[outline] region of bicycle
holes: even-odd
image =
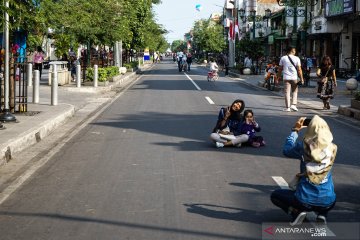
[[[207,77],[207,81],[214,81],[218,80],[219,76],[217,72],[209,71]]]
[[[349,79],[350,78],[355,78],[359,75],[359,71],[360,70],[356,69],[356,65],[357,67],[356,59],[351,57],[348,57],[343,60],[344,64],[345,62],[346,68],[337,68],[336,71],[336,76],[339,78]],[[348,60],[351,59],[351,64],[350,64],[346,61]]]

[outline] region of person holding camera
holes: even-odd
[[[289,112],[294,111],[298,111],[297,105],[298,91],[298,85],[304,83],[303,75],[301,67],[301,62],[299,57],[295,56],[296,48],[290,46],[287,50],[287,54],[281,57],[279,64],[278,78],[282,76],[280,75],[283,74],[284,85],[285,103],[285,107],[282,111]],[[299,77],[300,81],[297,81]],[[292,100],[291,97],[291,92],[292,94]]]
[[[291,133],[287,138],[283,148],[283,154],[288,157],[292,158],[296,158],[300,160],[300,173],[296,174],[294,179],[289,185],[289,189],[277,189],[271,195],[271,200],[273,204],[279,207],[284,211],[292,216],[292,226],[301,224],[308,212],[314,212],[317,216],[317,221],[326,224],[327,213],[335,206],[336,198],[332,176],[332,169],[337,151],[337,147],[333,142],[333,136],[326,121],[317,115],[310,119],[303,117],[299,118],[292,129]],[[302,128],[307,128],[302,141],[297,141],[298,137],[298,133]]]

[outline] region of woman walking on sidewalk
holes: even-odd
[[[334,96],[334,89],[337,85],[336,81],[336,77],[335,68],[332,64],[331,60],[329,56],[325,55],[322,59],[320,67],[317,70],[317,75],[320,79],[318,81],[318,86],[317,97],[319,97],[323,102],[324,108],[323,106],[323,110],[330,109],[330,101]]]
[[[38,46],[36,51],[35,51],[33,59],[34,67],[35,70],[39,70],[40,78],[41,78],[44,58],[45,58],[44,53],[41,47],[39,46]]]

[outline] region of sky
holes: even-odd
[[[163,25],[165,29],[169,31],[169,32],[166,36],[167,41],[170,43],[175,40],[182,40],[185,33],[189,32],[193,25],[196,20],[203,19],[208,19],[212,13],[222,13],[222,9],[225,1],[223,0],[162,0],[162,3],[154,6],[154,11],[156,15],[157,23]],[[196,5],[199,4],[203,7],[200,12],[196,10]]]

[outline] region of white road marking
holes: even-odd
[[[211,98],[207,96],[205,97],[207,101],[211,104],[216,104],[210,99]]]
[[[189,76],[185,73],[184,73],[186,77],[190,80],[197,89],[197,90],[201,91],[201,89]]]
[[[273,180],[278,184],[281,189],[289,189],[289,188],[288,184],[285,179],[284,179],[280,176],[272,176]]]

